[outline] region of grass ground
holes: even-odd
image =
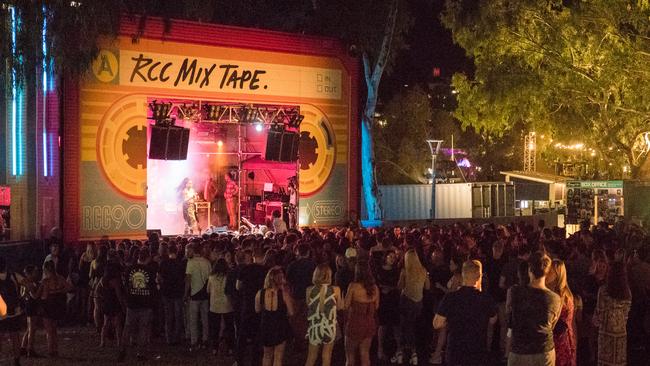
[[[60,366],[75,365],[104,366],[123,365],[128,366],[133,365],[174,366],[179,365],[216,366],[231,366],[235,360],[224,354],[216,356],[212,355],[211,350],[205,349],[190,353],[186,346],[168,346],[160,339],[154,339],[145,354],[146,360],[136,360],[134,349],[128,351],[125,363],[117,363],[117,350],[113,343],[104,348],[99,348],[99,337],[93,327],[79,327],[63,328],[59,330],[59,356],[55,358],[21,358],[21,366]],[[2,351],[0,355],[0,366],[12,366],[12,360],[9,354],[10,348],[9,340],[5,338],[2,342]],[[304,365],[305,356],[288,351],[285,357],[285,365],[292,366]],[[46,355],[45,337],[43,331],[39,330],[36,343],[36,352],[40,355]]]

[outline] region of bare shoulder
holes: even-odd
[[[348,287],[348,292],[351,293],[355,292],[359,287],[359,284],[355,282],[351,282]]]
[[[341,294],[341,289],[337,286],[332,286],[332,291],[333,289],[334,294],[339,295]]]

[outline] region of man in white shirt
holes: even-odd
[[[189,243],[186,248],[186,255],[188,259],[186,268],[185,297],[186,301],[189,301],[189,322],[191,343],[190,352],[207,344],[209,333],[208,317],[209,305],[207,289],[207,283],[211,270],[211,265],[208,259],[200,255],[202,249],[193,243]],[[203,344],[199,344],[199,316],[201,323],[201,333]]]
[[[281,214],[279,210],[275,210],[272,214],[273,219],[272,223],[272,227],[275,234],[286,233],[287,231],[287,226],[285,222],[281,217]]]

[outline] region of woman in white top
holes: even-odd
[[[213,354],[218,354],[222,318],[225,326],[223,334],[229,353],[233,351],[234,347],[234,328],[233,307],[230,296],[226,292],[227,277],[229,268],[225,259],[221,258],[214,264],[212,272],[208,279],[207,290],[209,297],[210,308],[209,311],[209,318],[210,332],[214,343]]]
[[[322,345],[322,366],[329,366],[331,363],[331,356],[334,344],[337,334],[337,311],[343,310],[344,306],[341,296],[341,292],[338,286],[331,286],[332,280],[332,271],[328,264],[320,264],[314,271],[312,279],[313,286],[309,287],[306,291],[306,301],[308,308],[308,329],[307,336],[309,343],[308,357],[305,366],[314,366],[318,357],[319,350]]]

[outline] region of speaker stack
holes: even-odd
[[[157,126],[152,126],[149,153],[149,159],[170,160],[183,160],[187,159],[188,145],[189,141],[190,129],[177,126]]]
[[[268,135],[265,153],[265,160],[271,161],[290,162],[295,162],[298,158],[298,151],[300,136],[297,132],[275,131],[271,130]]]

